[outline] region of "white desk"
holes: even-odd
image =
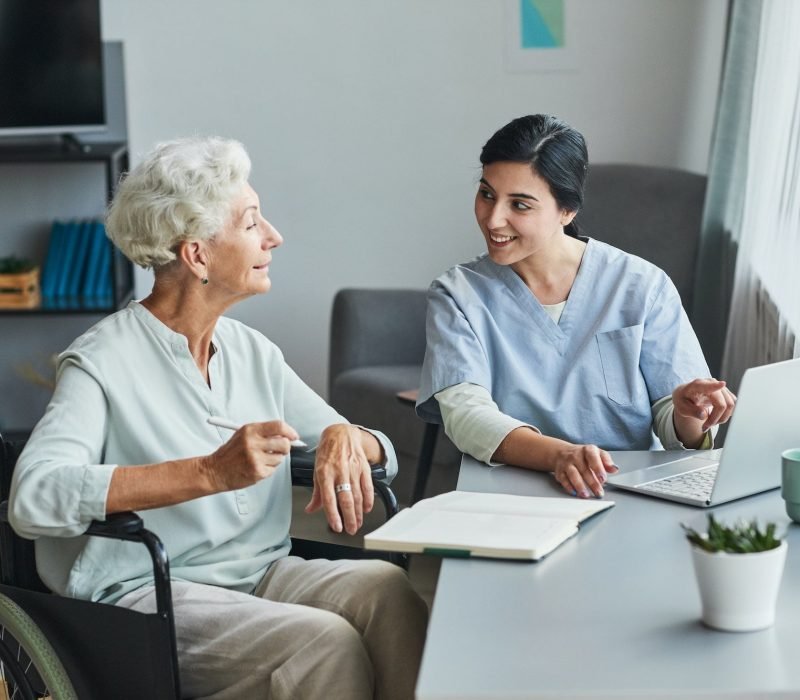
[[[699,622],[700,607],[688,546],[679,523],[704,526],[707,511],[608,488],[605,495],[618,505],[583,524],[580,532],[539,563],[447,559],[442,564],[417,690],[418,700],[515,698],[541,700],[583,698],[614,700],[679,698],[687,700],[800,698],[800,527],[787,519],[778,490],[711,509],[726,519],[740,516],[776,520],[781,529],[788,528],[789,552],[779,597],[776,626],[752,633],[727,633],[710,630]],[[530,495],[561,495],[551,476],[510,467],[488,468],[465,456],[457,485],[460,490],[515,493]],[[668,453],[613,453],[622,469],[665,460]]]

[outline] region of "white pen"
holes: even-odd
[[[206,420],[209,424],[234,431],[239,430],[242,426],[227,419],[216,416],[211,416]],[[308,447],[307,443],[300,440],[293,440],[290,444],[297,447]]]

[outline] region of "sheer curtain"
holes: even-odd
[[[733,0],[730,5],[724,66],[713,137],[694,291],[694,301],[691,317],[713,376],[719,376],[731,301],[738,243],[740,235],[747,170],[747,156],[762,0]]]
[[[795,0],[766,0],[762,4],[747,148],[747,165],[738,235],[738,245],[729,320],[722,361],[722,375],[735,389],[747,367],[800,356],[800,181],[800,3]]]

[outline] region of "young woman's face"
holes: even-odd
[[[272,285],[268,273],[271,260],[271,249],[281,244],[283,240],[280,234],[261,214],[258,196],[248,183],[233,203],[232,215],[224,229],[212,240],[211,255],[208,276],[217,289],[229,291],[234,297],[244,297],[267,292]]]
[[[572,220],[574,213],[560,209],[546,181],[533,171],[527,163],[497,162],[484,167],[475,201],[475,216],[486,241],[490,258],[498,264],[511,265],[545,249],[562,235],[564,226]]]

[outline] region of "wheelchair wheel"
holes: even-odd
[[[77,695],[59,658],[37,625],[19,606],[5,595],[0,594],[0,700],[78,700]]]

